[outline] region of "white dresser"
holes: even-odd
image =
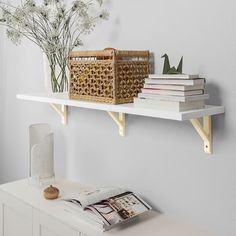
[[[151,212],[132,223],[116,228],[104,233],[99,232],[84,220],[66,211],[63,202],[59,200],[50,201],[45,200],[40,189],[32,186],[28,186],[28,182],[26,179],[18,181],[0,186],[0,236],[102,236],[158,236],[209,236],[211,235],[187,225],[174,221],[156,212]],[[61,179],[54,184],[61,190],[61,197],[62,197],[85,187],[84,187],[76,183]]]

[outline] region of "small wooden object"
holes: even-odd
[[[58,189],[55,187],[51,185],[49,186],[51,187],[47,187],[44,191],[44,197],[48,200],[53,200],[58,198],[59,194],[59,189]]]
[[[143,87],[144,83],[144,79],[149,75],[149,51],[122,51],[108,48],[101,51],[87,51],[71,52],[70,57],[70,99],[76,99],[97,102],[113,104],[132,103],[134,97],[136,97]]]

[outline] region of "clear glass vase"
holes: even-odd
[[[41,186],[54,182],[55,173],[54,170],[54,135],[49,124],[34,124],[29,127],[30,154],[29,157],[29,171],[28,178],[30,184]]]
[[[63,93],[68,92],[69,87],[68,76],[69,78],[68,60],[68,56],[63,54],[62,55],[58,54],[47,54],[43,53],[43,57],[44,75],[44,84],[46,92],[51,93]]]

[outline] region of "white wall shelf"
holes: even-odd
[[[114,105],[74,100],[69,99],[68,94],[18,94],[17,97],[19,99],[31,101],[41,102],[50,104],[53,108],[60,116],[63,124],[67,124],[67,117],[68,115],[67,110],[68,106],[82,108],[92,109],[106,111],[111,117],[115,121],[119,128],[119,132],[121,136],[125,136],[125,114],[137,115],[142,116],[158,118],[181,121],[189,120],[200,136],[204,142],[204,152],[211,154],[212,152],[212,137],[211,120],[211,116],[224,113],[224,106],[207,106],[203,109],[194,110],[182,112],[176,112],[166,111],[154,109],[138,108],[131,104]],[[202,124],[197,118],[203,118]]]

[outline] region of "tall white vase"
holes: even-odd
[[[52,133],[50,125],[46,124],[34,124],[29,127],[30,147],[29,170],[29,179],[30,183],[35,184],[40,184],[49,183],[53,181],[55,176],[54,169],[54,134]]]

